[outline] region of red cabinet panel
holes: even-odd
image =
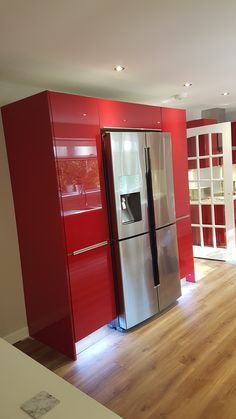
[[[193,128],[206,125],[216,124],[217,122],[217,120],[216,119],[204,118],[200,118],[202,119],[198,119],[189,121],[188,120],[186,124],[187,128]]]
[[[75,342],[71,307],[70,292],[65,245],[63,222],[61,215],[56,175],[50,118],[47,93],[45,92],[4,107],[2,111],[14,201],[18,234],[28,326],[30,335],[72,358],[75,359]]]
[[[193,259],[192,240],[192,236],[190,218],[188,217],[177,221],[177,230],[178,246],[179,252],[180,274],[181,278],[187,277],[185,278],[191,282],[195,282],[194,266]]]
[[[214,119],[203,118],[201,119],[187,121],[187,128],[193,128],[208,125],[216,124],[218,120]],[[208,135],[200,135],[199,138],[199,155],[202,156],[208,156],[209,154],[209,142]],[[212,154],[218,154],[222,152],[222,148],[220,138],[221,137],[216,134],[212,134]],[[200,167],[203,168],[209,167],[209,159],[202,159],[200,162]],[[192,149],[191,145],[189,145],[192,141],[188,138],[188,156],[192,158]],[[214,158],[213,161],[213,165],[216,166],[220,164],[220,158]],[[190,167],[188,168],[194,168],[192,163],[190,160]]]
[[[99,108],[100,124],[101,128],[107,127],[114,128],[137,128],[158,129],[162,129],[161,112],[161,108],[154,106],[149,106],[145,105],[122,102],[116,101],[112,101],[100,99],[99,102]]]
[[[74,318],[75,333],[77,341],[91,333],[97,329],[113,320],[116,316],[116,311],[114,295],[114,287],[112,277],[110,251],[109,244],[83,253],[78,255],[69,257],[69,267],[71,286],[73,314]]]
[[[231,128],[232,142],[232,146],[235,147],[236,145],[236,122],[232,122],[231,124]],[[236,162],[236,150],[233,149],[232,152],[232,163],[235,164]]]
[[[57,171],[64,219],[68,253],[101,242],[108,240],[108,235],[107,212],[105,198],[105,188],[104,186],[101,149],[101,142],[98,109],[98,103],[96,99],[72,95],[52,93],[50,93],[51,110],[54,133],[55,154],[57,161]]]
[[[166,108],[162,108],[162,127],[163,131],[171,132],[172,144],[173,168],[174,181],[175,199],[176,217],[178,218],[190,214],[189,192],[188,185],[188,172],[187,151],[186,128],[186,118],[185,111],[176,109]]]

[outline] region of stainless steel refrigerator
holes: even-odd
[[[114,273],[116,278],[118,301],[118,326],[123,329],[128,329],[155,315],[173,304],[181,294],[177,242],[173,182],[171,142],[170,134],[151,131],[133,131],[104,131],[103,136],[103,147],[110,220],[110,231],[113,253]]]

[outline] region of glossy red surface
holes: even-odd
[[[54,135],[55,152],[57,164],[58,180],[63,210],[67,248],[68,253],[101,242],[108,240],[108,229],[103,170],[102,163],[100,130],[97,99],[65,94],[50,93],[51,110]]]
[[[231,124],[231,128],[232,142],[232,146],[236,146],[236,122],[232,122]],[[232,163],[235,164],[236,162],[236,150],[232,150]]]
[[[108,221],[102,160],[100,127],[116,127],[160,129],[171,132],[173,145],[174,176],[177,217],[189,214],[189,205],[187,181],[187,159],[185,131],[185,112],[181,110],[167,109],[142,105],[124,103],[51,92],[44,92],[6,107],[3,111],[17,219],[28,321],[31,335],[73,358],[75,354],[74,342],[112,320],[116,316],[109,246],[101,247],[79,255],[65,257],[67,253],[108,240]],[[193,280],[193,264],[190,222],[184,221],[178,222],[178,237],[181,271],[181,275]]]
[[[162,108],[162,125],[163,131],[171,132],[172,144],[173,168],[175,199],[176,217],[178,218],[190,214],[189,192],[188,185],[188,174],[187,151],[186,128],[186,119],[185,111],[176,109],[166,108]]]
[[[57,184],[50,122],[47,97],[46,92],[4,107],[2,111],[14,201],[23,276],[27,317],[30,335],[72,358],[75,359],[75,340],[72,319],[66,255],[64,243],[65,242],[63,225],[60,213],[60,204]]]
[[[152,106],[130,103],[115,101],[111,101],[103,99],[99,99],[98,105],[99,107],[100,127],[102,128],[106,127],[115,128],[136,128],[157,129],[162,129],[161,111],[161,107]]]
[[[110,246],[106,245],[77,255],[69,257],[69,269],[71,281],[72,299],[72,303],[75,327],[75,333],[77,341],[91,333],[112,320],[116,317],[116,311],[113,303],[114,299],[114,286],[112,276],[111,267]]]
[[[190,221],[190,217],[177,221],[177,233],[179,253],[180,273],[181,278],[186,277],[186,280],[190,282],[195,282],[194,264],[193,260],[192,239],[191,225]]]
[[[192,128],[201,126],[206,125],[216,124],[217,122],[217,120],[215,119],[206,118],[202,118],[200,119],[199,119],[188,121],[186,123],[187,128]]]
[[[187,128],[193,128],[208,125],[216,124],[218,120],[214,119],[201,118],[201,119],[187,121]],[[208,135],[199,135],[199,155],[202,156],[209,155],[209,142]],[[212,154],[219,154],[222,150],[219,149],[218,137],[217,134],[212,134]],[[195,139],[194,136],[192,141],[188,139],[188,157],[196,156],[196,151],[193,145]],[[203,168],[210,167],[210,163],[209,159],[201,159],[200,162],[200,167]],[[220,159],[218,158],[213,158],[213,166],[220,165]],[[194,162],[190,160],[189,165],[189,169],[194,168]]]

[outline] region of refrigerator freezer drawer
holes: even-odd
[[[178,256],[176,225],[174,224],[163,228],[156,231],[156,235],[158,254],[158,264],[160,285],[158,288],[159,300],[159,304],[160,310],[163,310],[175,302],[177,298],[181,296],[181,291],[180,278]]]
[[[123,313],[120,313],[119,318],[120,326],[125,329],[128,329],[156,314],[159,310],[158,304],[157,289],[154,288],[153,273],[149,234],[142,235],[119,242],[119,248],[121,268],[121,275],[123,294],[123,301],[120,303],[123,308]]]

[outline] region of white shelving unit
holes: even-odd
[[[188,148],[189,182],[190,200],[192,219],[193,243],[194,256],[225,260],[236,260],[235,230],[234,213],[234,200],[236,197],[236,190],[234,195],[234,188],[232,164],[232,154],[231,123],[228,122],[187,129]]]

